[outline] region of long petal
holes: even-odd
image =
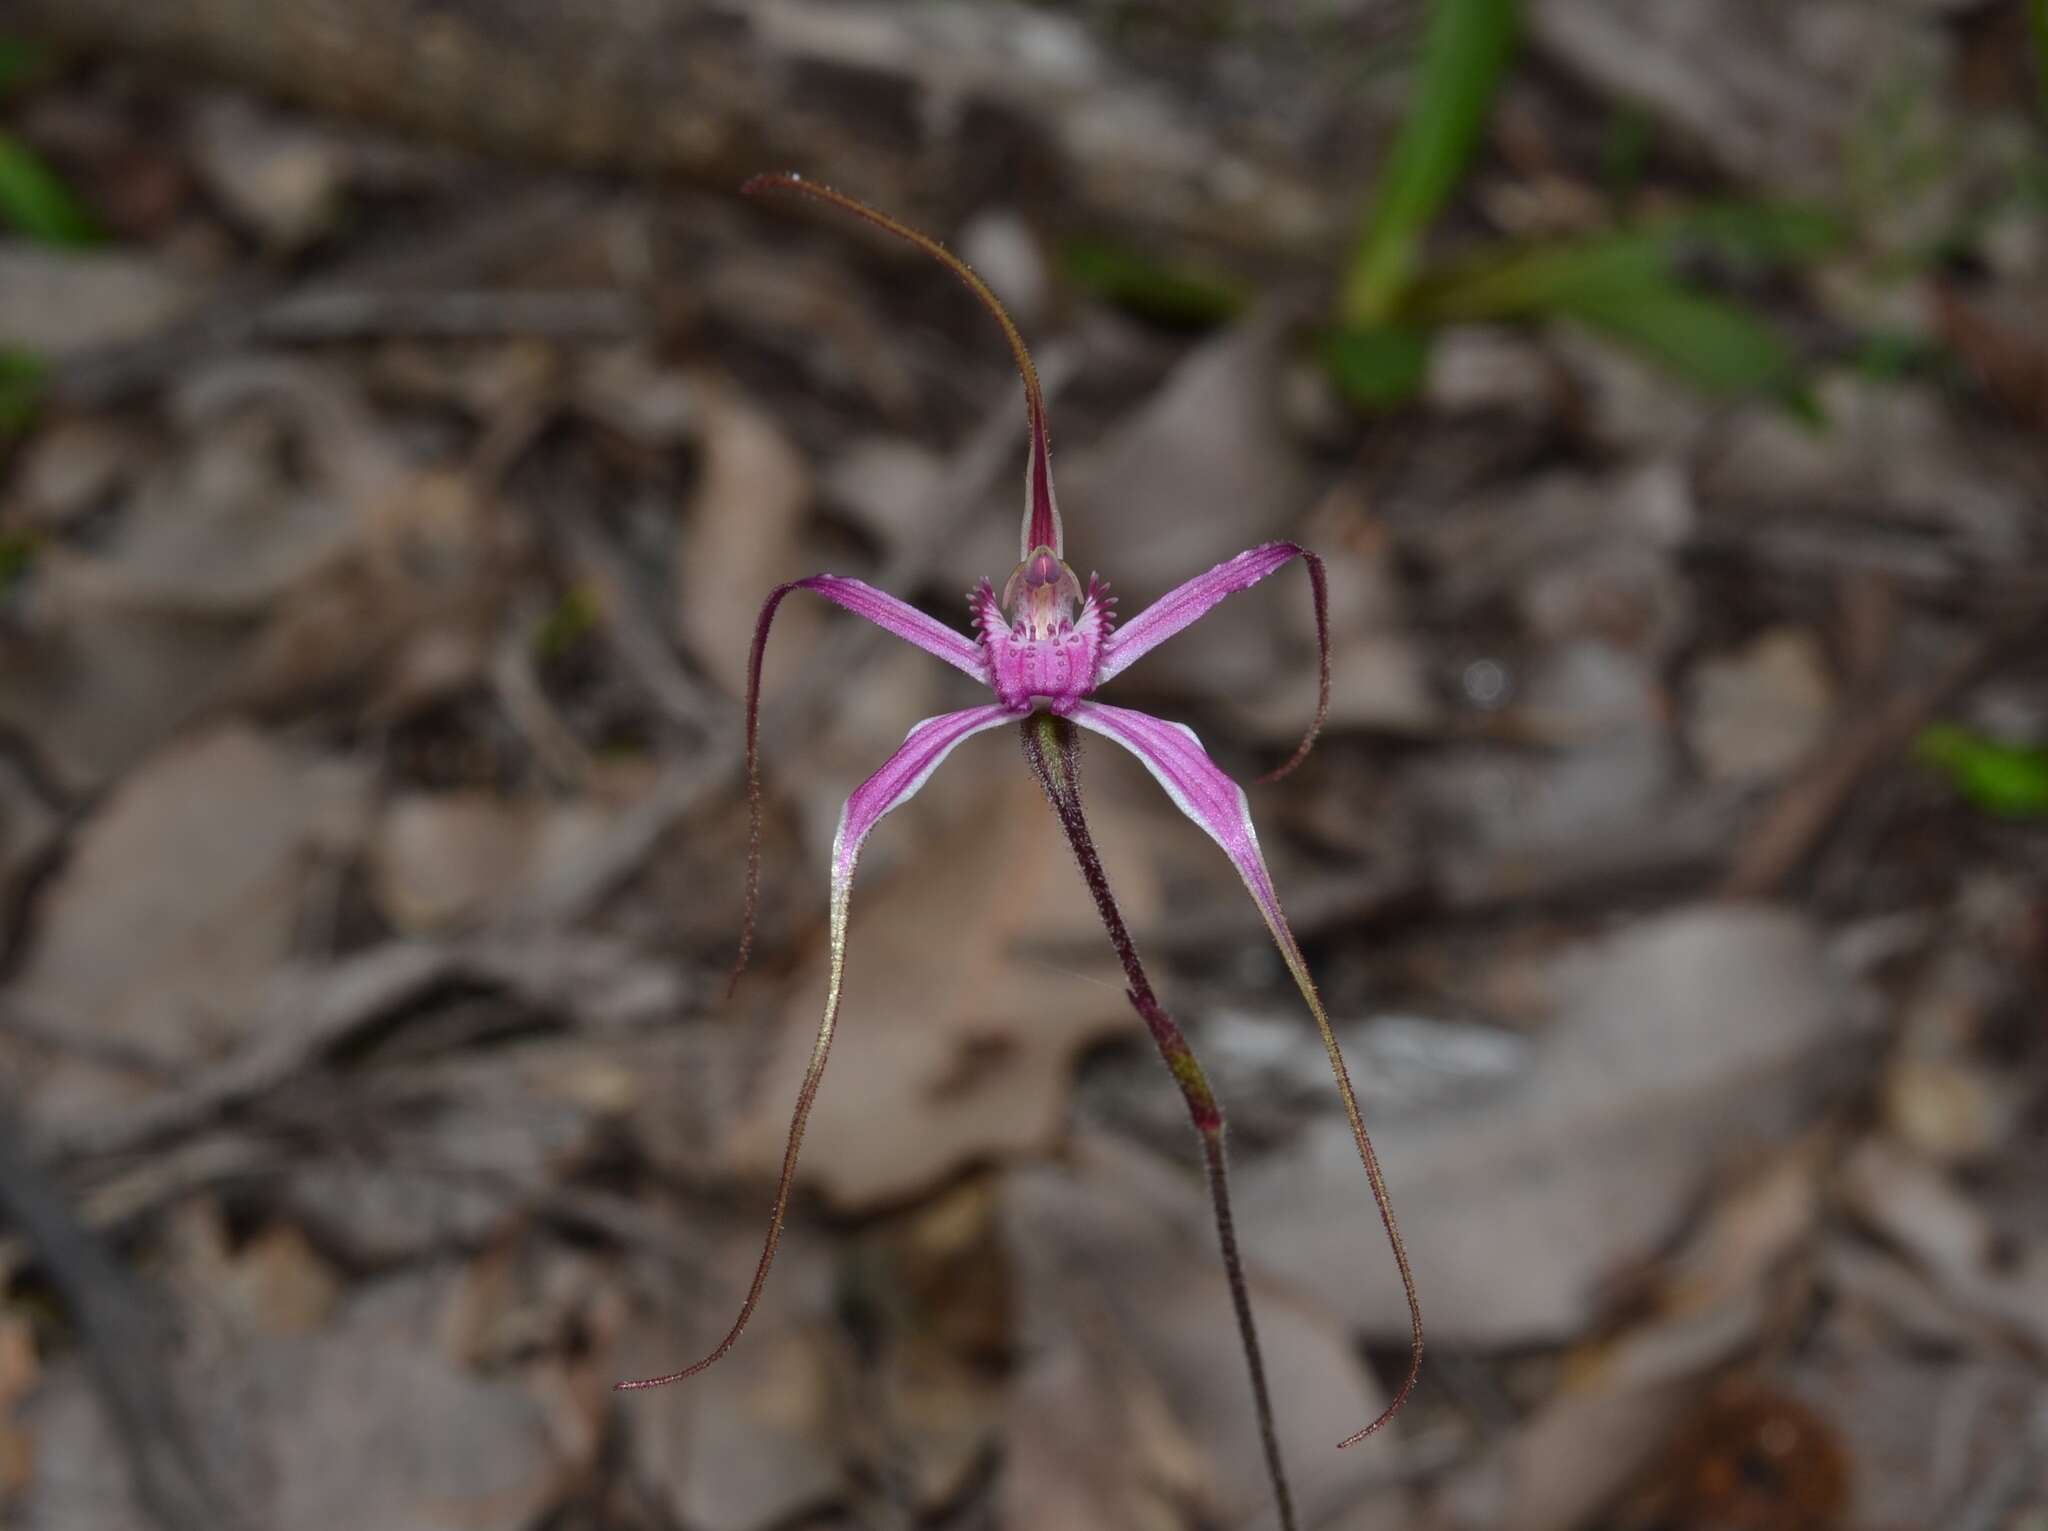
[[[987,680],[986,660],[976,641],[886,592],[857,579],[828,574],[819,574],[787,583],[769,594],[757,623],[757,633],[764,641],[766,629],[781,601],[794,590],[810,590],[977,679]]]
[[[937,260],[962,281],[995,319],[1012,351],[1023,382],[1029,432],[1026,472],[1027,495],[1022,529],[1020,558],[1028,558],[1040,546],[1049,547],[1057,557],[1063,550],[1062,529],[1050,474],[1049,430],[1041,383],[1021,334],[993,290],[967,264],[932,237],[844,193],[792,173],[769,173],[755,176],[741,186],[742,193],[752,195],[771,190],[791,191],[829,203],[906,241]]]
[[[1072,721],[1115,741],[1133,753],[1168,793],[1177,806],[1219,844],[1242,876],[1316,1024],[1404,1287],[1412,1324],[1411,1365],[1404,1384],[1386,1410],[1368,1426],[1339,1444],[1348,1446],[1380,1429],[1407,1400],[1419,1374],[1424,1331],[1412,1270],[1396,1224],[1381,1168],[1369,1137],[1337,1038],[1299,947],[1285,919],[1258,842],[1244,790],[1213,763],[1190,728],[1130,710],[1084,701],[1071,714]]]
[[[1227,597],[1255,585],[1297,557],[1305,562],[1310,577],[1319,648],[1319,700],[1315,717],[1292,758],[1260,780],[1273,781],[1291,772],[1306,756],[1323,725],[1330,701],[1330,652],[1326,572],[1320,556],[1292,542],[1278,541],[1252,548],[1177,587],[1113,631],[1104,646],[1098,684],[1114,677],[1161,643],[1194,623]]]
[[[830,963],[825,1011],[797,1098],[777,1182],[769,1228],[754,1276],[735,1322],[713,1351],[698,1361],[673,1373],[615,1384],[621,1390],[652,1388],[683,1380],[711,1366],[733,1347],[756,1309],[779,1244],[805,1128],[828,1060],[843,990],[851,886],[862,843],[882,817],[917,793],[951,751],[967,737],[1014,720],[1014,715],[999,706],[987,705],[924,720],[915,726],[890,760],[850,795],[841,816],[833,850],[829,926]]]
[[[759,614],[750,656],[746,713],[746,748],[750,825],[741,940],[727,986],[730,997],[750,958],[759,897],[759,871],[762,825],[758,735],[760,693],[765,649],[774,617],[783,601],[795,590],[811,591],[986,683],[988,676],[985,654],[979,644],[895,597],[859,580],[826,573],[782,584],[769,594]]]

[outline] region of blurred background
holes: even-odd
[[[1070,561],[1113,580],[1126,613],[1247,544],[1288,536],[1329,558],[1336,671],[1330,728],[1302,771],[1250,796],[1276,878],[1343,1035],[1413,1254],[1431,1341],[1421,1390],[1390,1432],[1339,1454],[1406,1366],[1406,1314],[1315,1034],[1226,860],[1126,761],[1090,750],[1091,811],[1129,922],[1232,1113],[1239,1218],[1304,1527],[1655,1531],[2048,1527],[2048,667],[2040,618],[2048,591],[2048,7],[2033,0],[1080,0],[1032,5],[800,0],[5,0],[0,22],[0,1497],[24,1529],[819,1531],[877,1527],[1186,1531],[1274,1525],[1192,1137],[1014,741],[977,739],[871,841],[854,904],[849,992],[779,1263],[744,1342],[686,1387],[618,1397],[609,1384],[695,1359],[744,1293],[822,991],[827,852],[841,801],[919,718],[974,699],[964,679],[828,608],[786,607],[767,674],[765,901],[754,970],[727,1004],[747,840],[738,699],[759,599],[814,569],[865,576],[965,629],[968,583],[1014,564],[1022,410],[1000,336],[948,273],[846,218],[735,195],[753,171],[813,174],[931,230],[976,264],[1012,308],[1046,372]],[[1304,580],[1283,573],[1117,680],[1111,699],[1188,721],[1243,781],[1283,760],[1315,706],[1314,629]]]

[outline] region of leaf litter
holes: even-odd
[[[367,141],[329,120],[191,85],[160,63],[38,77],[18,128],[108,236],[93,248],[5,243],[0,345],[34,394],[0,432],[0,1072],[86,1231],[150,1277],[178,1318],[169,1396],[242,1508],[271,1525],[1201,1525],[1258,1523],[1257,1444],[1186,1133],[1088,931],[1058,838],[991,742],[876,837],[842,1039],[763,1320],[711,1374],[622,1410],[608,1380],[713,1335],[743,1279],[821,978],[815,868],[843,793],[950,691],[849,644],[863,700],[836,710],[807,685],[846,637],[823,619],[771,664],[769,886],[760,968],[729,1011],[718,1003],[744,855],[731,709],[757,591],[802,569],[904,570],[918,608],[956,624],[1010,466],[948,500],[973,419],[1015,414],[934,286],[836,235],[807,245],[699,190],[667,209],[619,184],[513,239],[464,240],[526,173]],[[1062,22],[1059,146],[1138,132],[1157,181],[1102,247],[1221,277],[1259,302],[1157,330],[1036,259],[1076,233],[996,175],[947,237],[976,236],[1079,366],[1061,464],[1081,561],[1116,572],[1128,608],[1248,540],[1297,534],[1332,556],[1332,733],[1299,777],[1251,796],[1347,1043],[1414,1254],[1433,1342],[1423,1392],[1375,1458],[1327,1448],[1385,1394],[1401,1320],[1306,1032],[1228,898],[1227,867],[1102,770],[1103,852],[1176,1015],[1213,1056],[1241,1177],[1240,1221],[1289,1464],[1310,1523],[1347,1526],[2029,1525],[2042,1508],[2040,1431],[2043,906],[2036,828],[1904,758],[1932,724],[2028,759],[2048,741],[2048,696],[2023,616],[2041,592],[2037,337],[2020,322],[2048,274],[2024,218],[2028,91],[1996,68],[2007,6],[1603,7],[1537,0],[1504,106],[1450,197],[1445,246],[1685,199],[1839,190],[1846,244],[1767,280],[1707,266],[1814,355],[1815,422],[1698,394],[1589,327],[1450,325],[1405,415],[1354,422],[1318,373],[1292,297],[1327,304],[1341,261],[1257,231],[1347,228],[1366,187],[1272,176],[1276,144],[1382,148],[1385,93],[1354,78],[1379,23],[1355,7],[1316,48],[1263,40]],[[10,1524],[144,1526],[63,1274],[12,1228],[0,1245],[0,1482]],[[1299,664],[1315,637],[1282,591],[1238,643],[1177,645],[1152,674],[1233,772],[1275,764],[1312,704]],[[1196,255],[1152,247],[1162,210],[1213,199],[1272,210]],[[946,103],[1032,159],[1029,105],[984,123],[977,85]],[[1202,120],[1206,87],[1262,102],[1256,129]],[[1886,704],[1938,687],[1902,734]],[[944,73],[943,28],[915,56]]]

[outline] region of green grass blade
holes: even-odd
[[[0,130],[0,221],[30,238],[54,245],[77,246],[97,243],[101,235],[96,221],[67,185],[32,148],[12,134]]]
[[[1565,295],[1553,308],[1633,346],[1688,382],[1710,393],[1771,395],[1780,398],[1804,414],[1812,410],[1800,394],[1797,354],[1773,327],[1734,303],[1689,289],[1660,277],[1612,287],[1589,286]]]
[[[1394,311],[1417,266],[1422,238],[1456,185],[1481,135],[1497,88],[1513,50],[1519,19],[1519,0],[1433,0],[1413,102],[1398,133],[1375,198],[1350,261],[1339,296],[1339,319],[1348,328],[1367,328],[1385,321]]]
[[[1400,306],[1401,317],[1428,324],[1486,321],[1528,316],[1555,309],[1578,293],[1663,279],[1670,265],[1663,236],[1626,232],[1561,243],[1536,245],[1485,255],[1417,283]]]
[[[1110,302],[1148,321],[1178,329],[1204,329],[1229,321],[1249,305],[1249,292],[1231,279],[1189,267],[1166,265],[1105,240],[1082,239],[1070,242],[1062,249],[1062,265],[1069,278]]]
[[[37,356],[18,350],[0,347],[0,444],[25,431],[40,411],[47,380],[47,367]]]
[[[1937,724],[1923,730],[1915,742],[1914,755],[1941,771],[1960,795],[1985,812],[2005,818],[2048,818],[2048,751],[2005,744],[1952,724]]]
[[[1371,328],[1333,329],[1318,337],[1318,355],[1335,386],[1356,409],[1375,413],[1407,403],[1421,391],[1426,375],[1429,350],[1429,332],[1409,325]]]

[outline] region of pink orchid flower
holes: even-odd
[[[1316,716],[1293,756],[1261,781],[1284,777],[1305,758],[1324,721],[1330,697],[1325,567],[1317,555],[1287,540],[1255,546],[1171,591],[1119,628],[1112,619],[1116,601],[1096,577],[1084,588],[1062,557],[1062,526],[1050,472],[1048,423],[1036,371],[1015,325],[986,283],[938,242],[841,193],[791,174],[750,179],[742,191],[789,190],[828,202],[916,245],[962,279],[1000,324],[1023,376],[1028,426],[1026,493],[1019,562],[998,593],[987,578],[969,596],[976,636],[965,636],[899,599],[856,579],[823,573],[781,585],[765,599],[752,646],[746,718],[752,823],[744,931],[733,980],[748,961],[758,894],[761,805],[758,769],[758,714],[763,655],[774,614],[791,592],[811,591],[989,686],[992,701],[918,722],[899,749],[845,804],[832,851],[829,979],[824,1014],[797,1100],[764,1247],[737,1319],[711,1354],[678,1372],[617,1384],[627,1390],[682,1381],[718,1361],[734,1345],[758,1304],[782,1231],[805,1126],[827,1062],[843,993],[850,893],[861,847],[883,817],[913,796],[963,740],[1007,724],[1020,724],[1026,756],[1067,837],[1126,973],[1129,995],[1179,1085],[1203,1144],[1215,1218],[1251,1379],[1268,1468],[1285,1527],[1294,1524],[1231,1215],[1225,1170],[1223,1114],[1185,1037],[1155,997],[1113,899],[1081,810],[1078,728],[1101,735],[1135,755],[1178,807],[1219,845],[1242,877],[1320,1033],[1407,1298],[1412,1324],[1411,1361],[1405,1380],[1385,1411],[1340,1444],[1349,1446],[1382,1428],[1410,1396],[1419,1370],[1424,1338],[1416,1290],[1382,1177],[1334,1031],[1275,892],[1241,788],[1215,765],[1189,727],[1092,699],[1099,688],[1224,601],[1299,559],[1309,574],[1319,641],[1321,689]]]

